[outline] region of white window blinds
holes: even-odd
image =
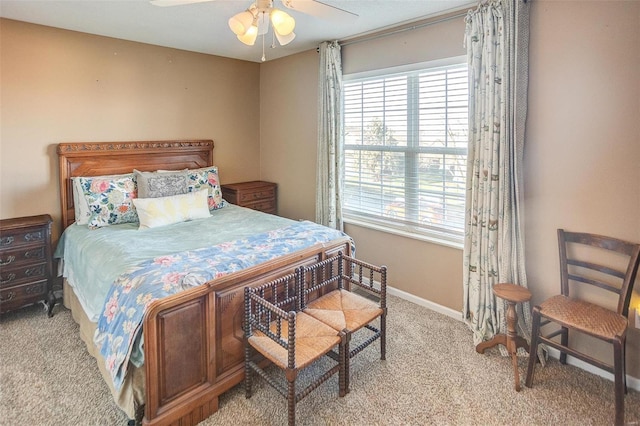
[[[468,84],[466,63],[346,81],[344,89],[345,173],[344,213],[346,217],[412,233],[418,233],[457,243],[463,242],[468,126]]]

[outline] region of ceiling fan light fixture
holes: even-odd
[[[241,36],[245,35],[253,24],[254,20],[254,15],[248,10],[239,13],[230,18],[228,22],[230,28],[237,36]]]
[[[273,8],[270,13],[270,18],[273,26],[277,33],[283,36],[287,36],[293,32],[295,28],[295,19],[285,12],[281,10]]]
[[[295,38],[296,34],[292,32],[287,35],[282,35],[276,30],[274,30],[274,31],[276,38],[281,46],[287,45],[289,43]]]
[[[258,27],[254,25],[251,25],[248,29],[245,34],[241,35],[237,35],[238,40],[247,45],[252,46],[254,45],[258,35]]]
[[[269,18],[267,14],[263,12],[258,12],[256,18],[258,31],[258,35],[263,35],[267,33],[269,29]]]

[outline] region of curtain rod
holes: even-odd
[[[344,46],[377,39],[409,31],[411,31],[435,24],[444,22],[466,16],[469,10],[465,10],[439,19],[427,21],[406,27],[394,29],[389,29],[388,31],[384,31],[380,33],[372,34],[369,36],[364,36],[361,38],[347,39],[344,41],[339,41],[340,46]]]

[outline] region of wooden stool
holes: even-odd
[[[481,354],[487,349],[500,344],[504,345],[511,357],[514,370],[515,382],[515,390],[520,392],[520,384],[516,354],[518,347],[523,347],[529,353],[529,346],[525,339],[517,334],[517,322],[516,303],[522,303],[530,300],[531,294],[529,290],[521,286],[509,283],[502,283],[493,285],[493,291],[496,296],[506,301],[508,306],[506,315],[507,329],[507,334],[497,334],[491,340],[481,343],[476,346],[476,351]]]

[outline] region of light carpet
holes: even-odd
[[[297,405],[298,425],[613,425],[614,413],[614,391],[612,382],[572,366],[562,366],[555,359],[537,368],[533,388],[523,387],[527,358],[518,361],[523,389],[515,393],[512,367],[509,359],[501,356],[497,348],[489,349],[482,355],[475,352],[470,331],[461,322],[399,298],[389,296],[387,361],[380,361],[376,343],[352,359],[351,391],[344,399],[337,396],[337,375],[317,389]],[[125,425],[127,419],[114,403],[92,357],[88,354],[69,311],[56,305],[54,318],[48,318],[41,306],[32,306],[0,317],[0,425]],[[242,384],[220,397],[219,411],[200,425],[282,425],[287,423],[286,400],[256,376],[253,397],[246,400]],[[640,424],[640,393],[630,390],[625,402],[627,424]],[[280,371],[271,368],[274,375]]]

